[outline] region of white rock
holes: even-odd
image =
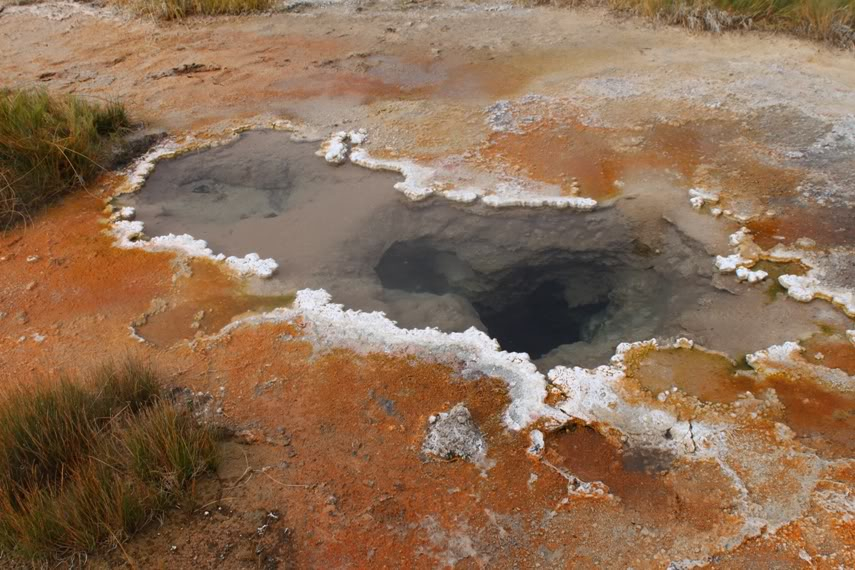
[[[531,443],[527,451],[528,454],[537,457],[542,456],[545,446],[544,434],[539,430],[536,429],[531,431],[529,435]]]
[[[264,278],[272,277],[279,265],[272,259],[262,259],[257,253],[250,253],[241,258],[231,256],[225,259],[225,263],[233,270],[242,275],[253,275]]]
[[[749,266],[753,264],[752,260],[743,257],[739,254],[733,254],[728,256],[716,256],[715,265],[718,270],[722,273],[731,273],[737,270],[738,267]]]
[[[113,223],[112,233],[116,238],[116,246],[125,249],[141,249],[149,251],[166,251],[173,252],[196,258],[205,258],[215,261],[224,261],[229,268],[241,275],[253,275],[264,278],[271,277],[279,266],[273,259],[262,259],[254,252],[240,258],[232,256],[227,258],[223,253],[215,255],[204,240],[197,239],[187,234],[176,235],[170,234],[154,237],[148,240],[143,239],[143,222],[122,220]]]
[[[756,283],[762,281],[768,277],[768,273],[766,271],[760,270],[753,271],[744,267],[738,267],[736,270],[736,276],[741,281],[746,281],[750,283]]]
[[[485,197],[481,201],[486,205],[499,208],[504,207],[551,207],[559,209],[569,208],[586,211],[595,209],[597,205],[597,201],[591,198],[567,196],[542,196],[533,193],[521,196],[493,194]]]
[[[714,204],[719,202],[719,194],[716,192],[700,188],[692,188],[687,191],[690,197],[689,200],[693,208],[698,210],[702,208],[705,203],[712,203]]]

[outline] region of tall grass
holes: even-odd
[[[548,4],[563,6],[572,5],[605,5],[615,10],[635,13],[669,23],[680,24],[696,29],[712,30],[718,32],[729,29],[758,29],[789,32],[801,36],[825,41],[846,48],[855,47],[855,0],[522,0],[523,3],[539,5]]]
[[[211,430],[198,424],[188,410],[180,410],[162,397],[155,373],[138,363],[130,361],[101,368],[84,384],[67,380],[46,386],[16,389],[0,405],[0,552],[28,561],[57,559],[93,551],[100,546],[121,541],[146,524],[158,512],[185,499],[188,482],[216,465],[217,447]]]
[[[73,189],[89,181],[102,170],[101,163],[108,158],[115,138],[130,126],[130,121],[123,107],[119,103],[97,104],[72,95],[51,95],[43,90],[0,90],[0,230],[8,228],[13,223],[29,219],[34,211]]]
[[[127,7],[139,14],[167,20],[181,19],[195,15],[217,15],[240,14],[269,10],[273,5],[273,0],[114,0],[119,4]]]

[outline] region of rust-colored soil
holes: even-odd
[[[529,455],[530,433],[509,431],[501,420],[510,396],[498,379],[463,380],[453,368],[394,354],[319,351],[301,336],[306,322],[238,326],[222,336],[217,332],[239,316],[291,303],[291,296],[268,297],[208,262],[112,247],[102,211],[118,180],[110,175],[0,238],[0,385],[49,380],[131,352],[153,361],[171,383],[211,395],[211,420],[232,427],[217,475],[198,483],[195,506],[166,515],[121,549],[90,558],[91,567],[165,568],[414,567],[684,568],[696,563],[725,568],[855,568],[853,391],[821,382],[822,366],[855,375],[855,349],[840,329],[804,340],[807,373],[748,378],[725,358],[693,350],[650,352],[632,363],[617,392],[638,411],[666,413],[715,431],[719,448],[699,447],[679,457],[626,446],[626,435],[609,425],[584,426],[569,416],[563,429],[547,433],[543,456]],[[490,9],[477,3],[451,7],[441,3],[412,9],[385,6],[303,7],[306,13],[196,19],[170,24],[78,14],[45,16],[45,7],[7,8],[0,16],[3,86],[43,85],[52,90],[123,100],[134,116],[177,136],[215,137],[226,128],[290,119],[309,137],[365,127],[372,156],[410,159],[492,188],[505,179],[559,186],[562,193],[616,201],[622,212],[643,211],[652,225],[670,224],[713,261],[744,214],[761,248],[811,237],[818,249],[852,245],[851,189],[815,197],[799,189],[808,167],[786,153],[813,149],[835,120],[855,112],[855,62],[840,54],[775,37],[697,35],[606,19],[601,11]],[[430,459],[420,451],[429,417],[463,401],[488,442],[485,464]],[[691,211],[686,190],[695,186],[720,191],[725,220]],[[519,129],[502,130],[491,123],[490,107],[501,99],[521,121]],[[784,291],[772,282],[782,268],[766,263],[770,299]],[[208,70],[176,74],[169,71],[189,63],[205,64]],[[778,116],[768,109],[785,104],[805,112]],[[619,183],[648,176],[629,196]],[[715,285],[737,296],[739,288],[723,276]],[[834,308],[814,303],[818,322]],[[798,118],[811,126],[810,137],[795,125]]]
[[[19,382],[36,375],[52,375],[59,371],[71,372],[86,368],[133,348],[135,344],[127,332],[130,323],[147,309],[152,299],[169,291],[172,277],[171,256],[117,250],[112,245],[112,239],[102,234],[101,211],[104,205],[101,199],[81,192],[39,216],[31,228],[12,232],[2,237],[0,309],[6,316],[0,322],[0,350],[4,358],[0,376],[6,382]],[[38,343],[33,335],[41,335],[45,339]]]

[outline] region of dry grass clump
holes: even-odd
[[[805,35],[822,39],[844,47],[855,48],[855,0],[806,0],[796,1],[790,1],[789,16],[792,25],[800,28]]]
[[[536,5],[605,5],[615,10],[635,13],[673,24],[685,25],[690,28],[718,32],[736,29],[757,29],[788,32],[797,35],[825,41],[841,47],[855,48],[855,0],[523,0],[524,3]]]
[[[27,221],[34,211],[73,189],[89,181],[102,170],[101,163],[108,158],[116,137],[129,128],[130,121],[123,107],[119,103],[97,104],[72,95],[51,95],[42,90],[0,90],[0,232],[18,221]]]
[[[198,424],[188,409],[180,410],[161,397],[159,383],[151,370],[135,361],[103,367],[85,385],[66,380],[47,386],[16,389],[0,405],[0,552],[25,561],[45,561],[71,557],[122,541],[152,519],[157,513],[186,499],[189,481],[216,466],[217,446],[211,430]]]
[[[274,0],[115,0],[118,4],[126,6],[138,14],[169,20],[180,19],[195,15],[217,15],[242,14],[267,10],[271,8]]]

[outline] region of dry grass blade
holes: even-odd
[[[855,48],[855,0],[520,0],[523,5],[552,5],[559,6],[604,5],[617,11],[634,13],[672,24],[679,24],[692,29],[712,31],[718,33],[726,30],[757,29],[788,32],[800,36],[825,41],[844,48]]]
[[[118,4],[126,6],[138,14],[168,20],[174,20],[196,15],[217,15],[240,14],[269,10],[273,4],[272,0],[116,0]]]

